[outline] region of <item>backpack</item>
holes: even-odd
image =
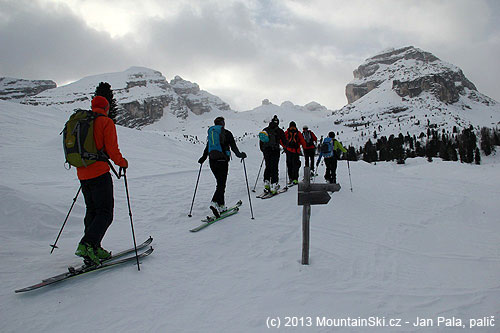
[[[263,131],[259,132],[259,140],[264,143],[268,143],[270,140],[270,138],[268,134],[264,129]]]
[[[88,110],[80,110],[75,111],[70,117],[61,133],[63,136],[63,144],[66,162],[71,166],[78,167],[86,167],[97,161],[107,161],[107,157],[102,151],[98,151],[94,139],[94,120],[98,117],[104,115]]]
[[[320,150],[321,153],[324,158],[328,158],[333,157],[334,152],[333,149],[333,143],[332,139],[328,137],[324,139],[321,145]]]
[[[299,143],[298,134],[299,133],[297,129],[289,129],[287,133],[287,138],[286,136],[287,142],[287,146],[291,148],[297,148],[299,147]]]
[[[312,146],[313,144],[313,140],[311,132],[308,130],[303,132],[303,136],[307,146]]]
[[[213,160],[229,160],[230,152],[229,150],[225,151],[224,152],[223,148],[226,144],[225,134],[223,129],[221,125],[213,125],[208,130],[208,138],[207,136],[208,144],[208,148],[209,158]]]
[[[264,130],[259,133],[259,139],[262,143],[263,150],[267,148],[270,149],[275,150],[279,149],[279,144],[277,138],[276,129],[266,129],[268,130]]]

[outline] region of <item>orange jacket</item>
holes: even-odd
[[[116,128],[114,122],[107,116],[107,112],[101,108],[93,108],[92,111],[105,115],[104,117],[97,117],[94,121],[94,139],[98,150],[103,150],[115,164],[121,167],[128,167],[128,163],[123,157],[119,149]],[[107,162],[101,161],[97,161],[86,167],[77,167],[77,175],[80,180],[85,180],[98,177],[110,171],[110,168]]]

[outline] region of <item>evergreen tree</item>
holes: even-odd
[[[481,161],[481,158],[479,148],[476,147],[475,152],[475,164],[479,165]]]
[[[452,161],[458,161],[458,155],[456,150],[452,143],[448,143],[448,153]]]
[[[110,105],[109,111],[108,113],[108,117],[112,119],[115,124],[116,122],[116,118],[118,114],[117,111],[117,106],[116,101],[113,95],[113,92],[109,83],[105,82],[100,82],[95,91],[95,93],[93,97],[100,96],[105,97],[109,103]]]
[[[353,146],[349,146],[347,154],[347,159],[351,161],[356,161],[358,160],[355,148]]]
[[[378,158],[376,149],[370,139],[368,141],[365,145],[364,149],[363,160],[369,163],[374,162],[376,162]]]
[[[492,151],[492,139],[490,133],[491,132],[489,128],[483,127],[480,132],[481,136],[481,143],[480,145],[486,156],[490,155]]]
[[[500,132],[498,128],[493,131],[493,144],[496,146],[500,146],[500,135],[499,131]]]

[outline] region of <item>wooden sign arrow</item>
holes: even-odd
[[[329,194],[325,191],[317,191],[305,192],[299,191],[298,194],[298,205],[310,205],[327,204],[331,198]]]
[[[340,191],[341,187],[340,184],[316,183],[307,185],[305,182],[300,182],[298,185],[298,191],[308,192],[309,191],[325,191],[336,192]]]

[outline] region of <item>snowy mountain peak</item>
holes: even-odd
[[[129,127],[142,127],[154,123],[163,117],[165,112],[184,120],[191,114],[199,114],[216,110],[226,111],[230,110],[230,106],[217,97],[212,95],[205,91],[201,90],[197,84],[186,81],[177,76],[169,83],[160,71],[138,66],[128,68],[126,71],[89,76],[67,85],[58,88],[45,91],[24,101],[24,104],[52,106],[70,113],[75,109],[89,109],[91,99],[99,82],[106,82],[111,85],[119,110],[117,120],[118,124]]]
[[[429,126],[446,129],[456,126],[463,128],[470,126],[498,126],[500,119],[500,106],[496,101],[478,92],[474,84],[467,79],[459,67],[442,61],[431,53],[410,46],[398,49],[390,49],[369,58],[353,72],[354,78],[346,87],[346,94],[349,104],[334,114],[339,118],[336,123],[356,128],[360,127],[365,128],[370,132],[379,132],[386,128],[389,135],[395,132],[419,133]]]
[[[431,81],[435,81],[436,76],[441,76],[441,85],[450,91],[444,93],[439,96],[442,101],[447,102],[454,102],[458,101],[458,93],[464,93],[463,88],[467,88],[471,90],[476,90],[476,87],[464,75],[460,68],[442,61],[431,53],[410,46],[399,49],[391,49],[377,55],[368,59],[353,72],[354,80],[349,83],[346,88],[346,95],[349,103],[354,102],[372,90],[380,86],[383,82],[388,80],[395,81],[398,90],[398,94],[402,97],[408,95],[413,94],[417,91],[410,92],[406,91],[420,85],[423,90],[430,90],[432,85]]]

